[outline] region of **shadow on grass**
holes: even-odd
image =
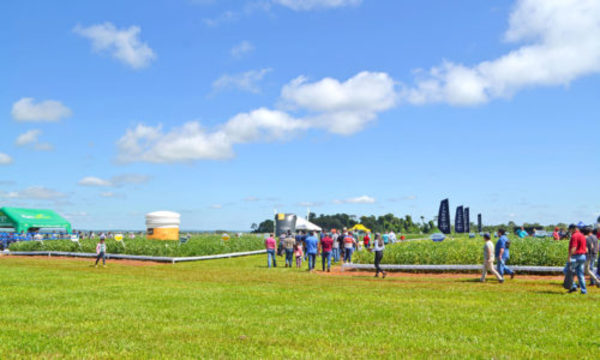
[[[534,293],[546,295],[563,295],[567,294],[567,291],[562,289],[557,289],[555,290],[543,290],[533,291]]]

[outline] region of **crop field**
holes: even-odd
[[[482,248],[484,243],[481,238],[472,239],[462,236],[440,242],[434,242],[430,240],[414,241],[409,241],[387,246],[382,263],[389,264],[481,264],[483,257]],[[568,251],[568,241],[556,241],[549,239],[536,239],[532,238],[518,239],[511,238],[510,257],[509,264],[520,265],[553,266],[564,266]],[[366,251],[358,251],[352,260],[357,263],[373,263],[373,254]]]
[[[372,273],[324,273],[282,268],[267,269],[265,255],[173,265],[109,261],[107,268],[90,266],[91,260],[34,258],[3,256],[0,260],[0,277],[2,284],[0,295],[0,358],[112,359],[153,358],[311,359],[402,358],[591,358],[597,356],[600,346],[597,333],[600,316],[595,309],[600,299],[600,291],[591,288],[589,295],[565,294],[558,278],[517,278],[502,285],[492,280],[484,284],[476,282],[477,275],[394,275],[384,279],[374,279]]]
[[[220,235],[193,235],[187,243],[181,244],[177,241],[150,240],[140,237],[132,239],[125,239],[120,242],[110,239],[106,239],[107,253],[176,257],[209,255],[257,250],[264,249],[264,240],[262,235],[245,234],[238,238],[234,236],[229,240],[223,241]],[[11,244],[10,251],[58,251],[95,253],[98,239],[79,240],[79,243],[67,240],[24,241]]]

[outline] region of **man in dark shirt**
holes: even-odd
[[[570,225],[569,228],[571,235],[569,246],[569,260],[570,266],[574,268],[577,276],[579,286],[581,290],[581,294],[586,294],[587,292],[585,281],[585,267],[587,251],[586,238],[578,229],[575,225]],[[573,285],[569,292],[569,293],[577,291],[577,287],[574,281]]]

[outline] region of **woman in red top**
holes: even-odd
[[[276,254],[277,245],[272,233],[270,235],[265,241],[265,247],[267,251],[268,259],[267,263],[269,268],[271,268],[271,263],[273,263],[273,266],[276,267],[276,259],[275,252]]]

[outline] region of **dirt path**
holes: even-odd
[[[65,260],[86,262],[93,263],[95,260],[95,258],[68,257],[58,256],[26,256],[11,255],[7,256],[0,256],[0,260],[13,258],[22,259],[51,260]],[[107,259],[107,265],[112,263],[121,265],[136,266],[150,266],[171,265],[168,263],[157,262],[151,261],[146,261],[123,259]]]
[[[462,278],[467,278],[471,277],[475,278],[479,278],[481,274],[473,273],[426,273],[404,272],[387,272],[387,277],[392,278],[455,278],[453,279]],[[336,276],[359,277],[374,277],[374,271],[364,271],[350,270],[342,271],[340,266],[334,266],[329,273],[320,271],[316,271],[317,274],[325,276]],[[520,275],[516,274],[515,279],[533,280],[563,280],[563,277],[558,275]],[[488,279],[494,278],[488,274]]]

